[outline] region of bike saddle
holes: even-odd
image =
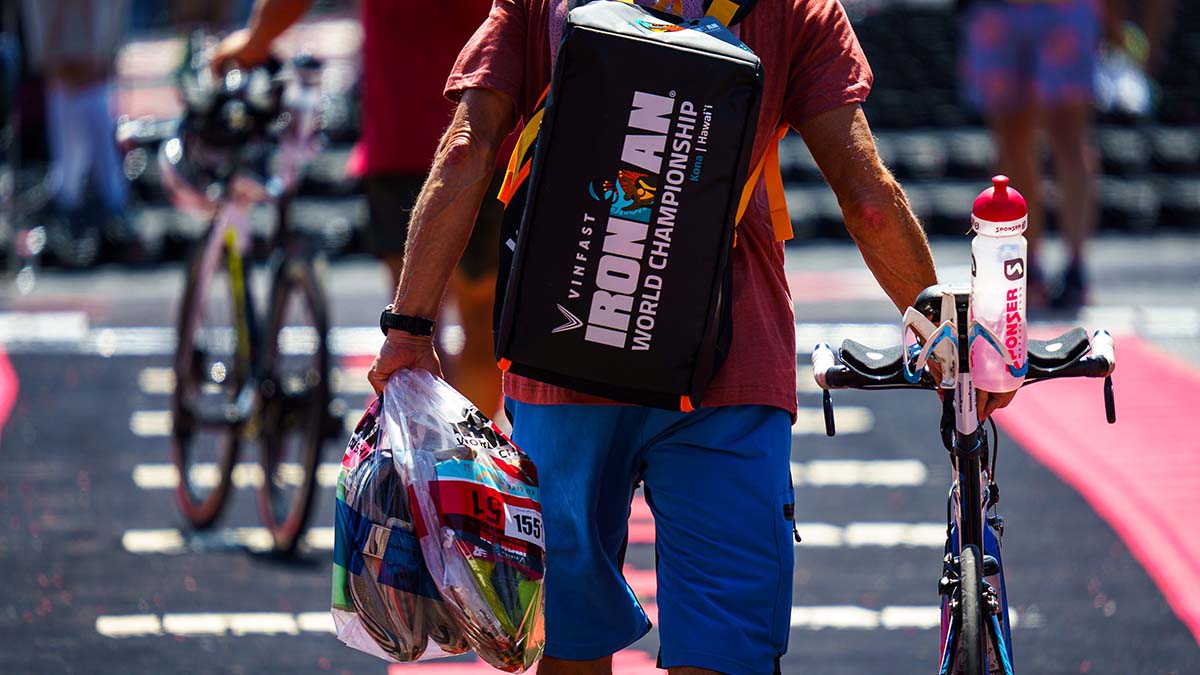
[[[1082,328],[1076,327],[1048,341],[1029,339],[1027,350],[1031,368],[1039,372],[1051,373],[1072,364],[1089,351],[1090,345],[1086,331]]]
[[[898,374],[901,370],[903,355],[903,350],[899,345],[880,349],[869,347],[851,339],[844,339],[840,349],[840,356],[842,363],[863,375],[884,379]]]

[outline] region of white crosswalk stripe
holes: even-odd
[[[870,432],[874,425],[874,416],[869,408],[858,406],[839,406],[836,410],[836,430],[839,435],[846,434],[857,434]],[[812,435],[826,435],[823,409],[818,407],[800,407],[797,412],[797,418],[792,428],[793,437]]]
[[[795,525],[802,539],[798,546],[808,548],[862,548],[873,547],[896,548],[942,548],[945,538],[945,525],[940,523],[856,522],[844,526],[825,523],[801,523]],[[178,555],[200,550],[229,547],[243,547],[252,551],[265,552],[271,548],[272,541],[270,533],[264,527],[239,527],[202,532],[186,532],[175,528],[141,529],[125,530],[120,541],[124,550],[136,555]],[[334,527],[312,527],[306,533],[302,546],[312,551],[331,551],[334,546]]]
[[[331,387],[335,393],[351,395],[368,395],[373,392],[366,378],[367,368],[339,368],[331,369]],[[141,391],[148,395],[171,395],[175,389],[175,377],[172,369],[165,367],[147,367],[140,371],[138,377],[138,384]]]
[[[149,463],[136,465],[132,474],[135,485],[144,490],[173,489],[178,485],[179,475],[175,465],[166,463]],[[262,485],[263,471],[259,464],[251,462],[240,462],[234,465],[231,475],[231,483],[236,488],[256,488]],[[218,478],[218,472],[216,463],[197,463],[189,467],[191,484],[200,489],[210,489],[215,486]],[[317,483],[322,487],[334,487],[341,469],[337,462],[324,462],[317,465]],[[283,463],[278,467],[279,477],[290,485],[299,485],[303,477],[301,466],[295,463]]]
[[[177,336],[174,328],[153,326],[135,327],[91,327],[84,312],[0,312],[0,339],[10,354],[63,353],[92,354],[106,357],[123,356],[161,356],[174,354]],[[1089,307],[1080,312],[1079,323],[1090,329],[1104,328],[1113,333],[1135,333],[1150,339],[1176,339],[1200,336],[1200,309],[1189,306],[1127,306]],[[877,348],[899,342],[900,330],[898,323],[796,323],[796,354],[808,354],[815,344],[823,342],[836,346],[846,337]],[[331,353],[338,356],[376,354],[383,338],[376,326],[354,326],[330,328],[329,345]],[[285,335],[286,341],[283,347],[286,353],[304,353],[313,343],[311,332],[298,329]]]
[[[173,528],[125,530],[121,537],[122,548],[131,554],[146,555],[178,555],[194,551],[218,548],[241,547],[256,552],[266,552],[272,548],[272,536],[265,527],[238,527],[202,532],[187,532]],[[302,547],[315,551],[332,551],[334,546],[334,527],[311,527],[306,533],[302,541]]]
[[[298,613],[189,613],[145,614],[96,617],[95,626],[96,633],[108,638],[126,638],[164,636],[203,636],[298,635],[302,633],[333,633],[335,629],[332,617],[328,611]],[[792,628],[806,630],[934,630],[940,625],[940,608],[936,606],[886,606],[878,610],[852,605],[833,605],[829,606],[792,606],[790,623]],[[1034,628],[1036,623],[1023,621],[1019,613],[1009,610],[1009,620],[1012,628]]]
[[[142,410],[133,412],[130,422],[130,429],[136,435],[142,437],[167,437],[171,430],[171,415],[169,411],[161,410]],[[868,433],[874,425],[874,416],[868,408],[859,406],[840,406],[837,410],[836,422],[838,435]],[[821,408],[800,408],[792,428],[793,437],[825,434],[824,414]],[[347,427],[351,432],[357,421],[352,414],[346,418]]]
[[[170,411],[164,410],[140,410],[132,413],[129,424],[130,430],[138,437],[164,437],[169,436],[172,428],[172,417]]]
[[[924,462],[913,459],[899,460],[816,460],[809,462],[791,462],[793,482],[797,486],[873,486],[894,487],[919,486],[927,483],[929,472]]]
[[[925,464],[917,460],[816,460],[809,462],[792,462],[791,467],[794,486],[839,487],[911,487],[926,484],[929,472]],[[133,481],[139,489],[148,490],[174,489],[178,483],[178,472],[174,464],[167,463],[147,463],[135,465],[132,474]],[[237,489],[253,489],[262,485],[263,473],[260,465],[252,462],[240,462],[235,464],[231,474],[231,483]],[[211,489],[216,483],[218,475],[216,463],[197,463],[190,467],[192,485],[200,489]],[[317,470],[317,484],[323,488],[334,488],[342,467],[336,462],[321,462]],[[301,477],[299,464],[286,463],[280,466],[280,476],[292,484],[298,484]]]

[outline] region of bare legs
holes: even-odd
[[[1059,195],[1058,224],[1069,255],[1069,262],[1063,285],[1054,303],[1063,306],[1077,306],[1084,301],[1083,263],[1086,244],[1096,226],[1097,214],[1094,183],[1096,175],[1095,159],[1090,137],[1090,105],[1084,101],[1064,103],[1042,110],[1032,106],[1007,114],[990,116],[988,120],[997,152],[1000,170],[1010,177],[1014,186],[1025,196],[1029,209],[1029,225],[1025,236],[1029,243],[1030,275],[1028,299],[1030,308],[1045,308],[1050,300],[1040,270],[1039,254],[1045,216],[1041,189],[1041,173],[1036,138],[1039,127],[1044,127],[1049,138]]]
[[[454,365],[454,386],[486,415],[492,416],[499,410],[501,398],[501,373],[494,360],[492,335],[493,311],[496,277],[494,272],[474,279],[460,269],[454,272],[450,282],[451,294],[457,303],[465,340],[463,348]]]
[[[1072,265],[1082,262],[1086,243],[1095,228],[1096,212],[1094,188],[1095,172],[1095,161],[1090,140],[1090,106],[1081,102],[1061,105],[1046,111],[1045,117],[1060,194],[1058,217],[1064,241],[1067,246]]]
[[[1042,276],[1038,253],[1044,222],[1044,214],[1041,191],[1041,174],[1036,142],[1038,124],[1036,107],[1029,107],[1006,114],[990,115],[988,120],[997,154],[1000,171],[1011,178],[1011,185],[1025,197],[1028,208],[1028,225],[1025,235],[1028,242],[1028,267],[1030,271],[1027,290],[1027,302],[1030,309],[1043,309],[1049,305],[1049,296]]]

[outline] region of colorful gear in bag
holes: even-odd
[[[335,608],[352,609],[358,625],[386,657],[399,661],[416,661],[424,652],[431,637],[445,653],[463,653],[469,646],[451,619],[425,567],[403,488],[390,451],[381,448],[380,403],[377,399],[367,410],[355,431],[343,460],[343,472],[338,486],[335,583]]]
[[[390,438],[395,438],[394,457],[401,466],[423,554],[434,582],[478,655],[495,668],[510,672],[523,672],[540,657],[544,641],[544,595],[545,548],[536,470],[532,462],[486,417],[447,384],[425,372],[402,371],[392,377],[384,396]]]

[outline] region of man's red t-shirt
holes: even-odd
[[[760,0],[745,21],[736,27],[743,42],[761,58],[764,73],[763,94],[751,165],[757,164],[770,143],[776,142],[775,130],[784,123],[796,127],[821,113],[866,100],[872,81],[870,68],[839,0]],[[793,307],[785,275],[783,245],[775,241],[764,187],[760,184],[739,227],[738,245],[733,252],[733,336],[729,356],[705,395],[704,406],[761,404],[796,412],[796,367]],[[564,20],[566,0],[495,0],[490,15],[461,52],[446,85],[445,94],[453,100],[468,88],[491,88],[505,93],[514,101],[518,118],[527,116],[548,84],[551,73],[550,23]],[[504,384],[505,395],[523,402],[539,404],[604,403],[601,399],[506,373]],[[699,12],[698,2],[686,2],[684,14],[693,19]]]

